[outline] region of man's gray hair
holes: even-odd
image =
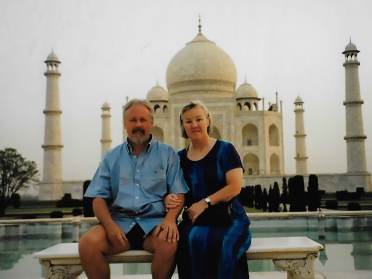
[[[147,108],[151,114],[153,114],[153,110],[150,103],[147,100],[143,99],[132,99],[124,105],[123,111],[124,113],[129,109],[135,105],[141,105]]]

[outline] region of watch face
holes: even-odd
[[[205,198],[204,200],[208,205],[209,207],[211,205],[211,201],[210,198]]]

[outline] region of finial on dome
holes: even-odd
[[[202,32],[201,17],[199,13],[198,18],[198,32],[201,33],[202,33]]]

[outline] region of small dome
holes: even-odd
[[[350,41],[345,48],[345,51],[357,51],[357,49],[356,45],[351,42],[351,39]]]
[[[157,84],[148,91],[147,96],[147,100],[152,101],[168,101],[168,92],[162,87],[158,84]]]
[[[44,62],[55,62],[60,63],[60,61],[56,54],[55,54],[53,50],[52,51],[49,55],[48,54],[46,61]]]
[[[294,104],[300,104],[304,103],[302,99],[298,96],[297,96],[295,100]]]
[[[167,86],[170,91],[173,92],[173,88],[180,86],[182,87],[187,85],[202,86],[201,84],[208,83],[212,83],[218,87],[220,82],[225,84],[229,84],[231,88],[235,87],[236,79],[236,69],[232,60],[226,52],[220,48],[213,42],[209,40],[200,32],[199,32],[196,37],[175,55],[170,62],[167,69]]]
[[[105,110],[110,109],[110,106],[108,102],[106,102],[102,105],[101,109]]]
[[[245,82],[239,86],[236,92],[236,98],[253,98],[258,99],[258,96],[256,91],[254,87],[250,84],[246,82]]]
[[[351,38],[350,40],[346,47],[345,46],[345,50],[341,53],[344,54],[347,58],[350,55],[356,55],[360,52],[357,48],[356,45],[351,42]]]

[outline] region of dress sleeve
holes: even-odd
[[[107,161],[107,157],[101,161],[101,162],[84,196],[87,197],[96,197],[107,198],[111,199],[112,197],[112,193],[110,185],[111,177],[111,175],[109,165]]]
[[[226,173],[230,170],[237,168],[242,168],[244,173],[244,168],[241,161],[240,157],[233,144],[229,143],[224,143],[220,155],[222,159],[222,167]]]

